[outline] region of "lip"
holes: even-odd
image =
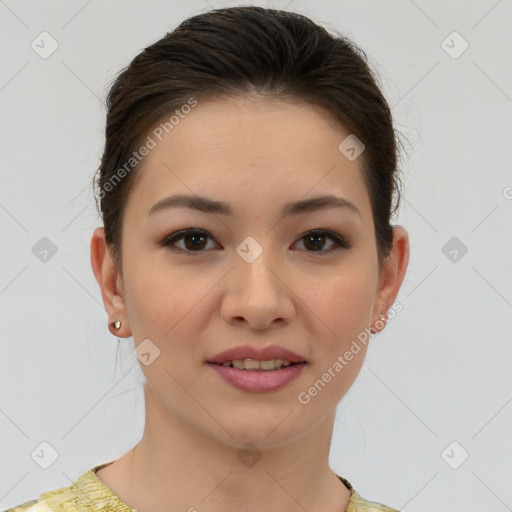
[[[244,391],[258,393],[275,391],[285,386],[294,380],[298,378],[303,369],[308,363],[304,362],[296,364],[277,370],[263,371],[265,370],[246,370],[230,367],[226,367],[220,364],[206,363],[208,367],[212,368],[221,378],[229,384]]]
[[[247,345],[245,346],[239,346],[222,352],[207,360],[207,363],[212,363],[221,364],[227,361],[250,359],[262,361],[263,360],[280,359],[296,363],[307,362],[305,358],[279,345],[270,345],[266,347],[256,347]]]

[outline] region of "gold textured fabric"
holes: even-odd
[[[95,467],[87,471],[71,485],[42,493],[38,499],[33,499],[3,512],[138,512],[124,503],[96,474],[97,470],[111,463],[109,462]],[[337,476],[351,492],[351,496],[346,512],[400,512],[395,509],[387,507],[381,504],[363,499],[346,479],[338,475]]]

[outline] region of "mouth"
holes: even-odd
[[[270,345],[263,347],[252,345],[241,345],[224,351],[208,359],[205,364],[214,370],[216,374],[229,384],[244,391],[256,393],[275,392],[287,386],[301,375],[304,368],[309,364],[304,357],[280,345]]]
[[[294,362],[287,360],[276,359],[268,360],[261,360],[246,359],[242,360],[230,360],[219,363],[209,361],[205,364],[216,372],[215,373],[230,385],[235,387],[243,391],[253,393],[263,393],[276,392],[290,384],[301,376],[303,369],[309,364],[305,361],[300,361]]]
[[[288,360],[278,359],[265,360],[246,359],[242,360],[230,360],[219,363],[209,361],[206,363],[220,366],[234,368],[241,370],[252,371],[262,371],[266,372],[282,370],[291,366],[302,365],[309,364],[305,361],[292,362]]]

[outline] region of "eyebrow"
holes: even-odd
[[[171,208],[186,207],[206,213],[218,214],[228,216],[233,216],[233,210],[228,203],[194,195],[177,194],[165,198],[159,201],[150,208],[148,212],[148,216],[160,211]],[[286,217],[335,207],[342,208],[361,217],[361,213],[355,205],[347,199],[330,194],[322,196],[286,203],[283,207],[281,213],[281,217]]]

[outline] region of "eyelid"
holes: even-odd
[[[302,250],[300,251],[312,255],[317,255],[321,256],[326,255],[341,249],[349,249],[352,247],[352,243],[344,236],[332,230],[323,228],[314,228],[306,231],[299,235],[296,240],[292,245],[301,240],[308,235],[313,234],[325,234],[327,238],[333,240],[335,244],[334,248],[324,251],[306,251]],[[208,252],[207,250],[193,251],[183,249],[172,245],[173,243],[181,240],[190,234],[198,233],[212,240],[218,245],[220,245],[206,229],[190,227],[172,233],[164,238],[159,244],[160,246],[169,248],[186,254],[199,255]]]
[[[172,245],[174,243],[183,239],[188,235],[198,233],[212,240],[219,245],[215,240],[213,236],[206,230],[201,228],[197,228],[189,227],[172,233],[164,237],[164,239],[157,244],[165,248],[190,255],[197,256],[209,252],[204,250],[198,251],[191,251],[180,248]]]
[[[303,233],[297,237],[296,241],[301,241],[306,235],[315,234],[325,234],[326,238],[330,238],[334,243],[334,247],[328,250],[316,251],[312,251],[302,250],[299,252],[303,252],[310,256],[316,257],[320,257],[327,256],[333,253],[336,253],[341,250],[346,250],[352,248],[352,244],[346,237],[331,230],[327,229],[319,228],[308,230]]]

